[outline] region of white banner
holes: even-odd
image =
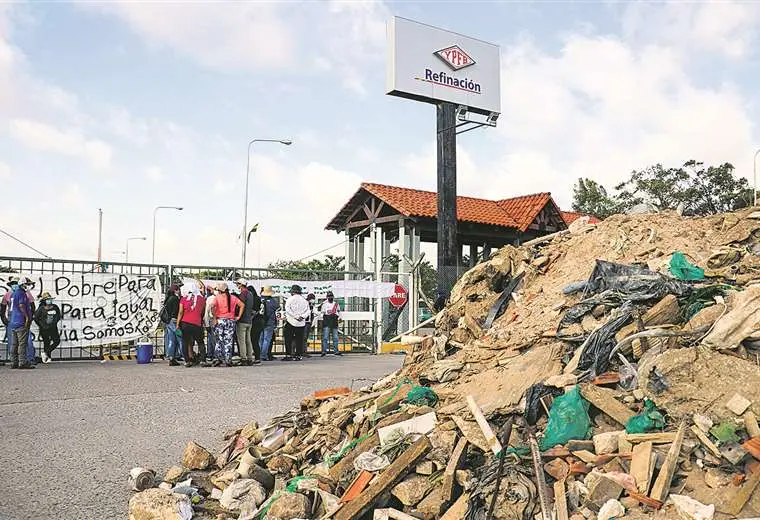
[[[275,296],[289,297],[292,285],[296,284],[302,287],[304,297],[309,293],[313,293],[318,298],[323,299],[328,291],[332,291],[336,298],[357,297],[374,299],[379,298],[387,298],[395,294],[395,283],[389,282],[380,282],[360,280],[308,281],[287,280],[279,279],[255,279],[249,281],[247,285],[252,285],[260,295],[262,287],[271,286]],[[192,278],[184,278],[183,283],[183,294],[189,282],[193,282]],[[203,280],[203,284],[214,286],[221,281]],[[235,282],[227,281],[229,287],[236,290]]]
[[[49,292],[61,310],[62,320],[59,326],[62,346],[94,346],[140,339],[153,333],[157,327],[161,303],[161,287],[159,277],[154,275],[116,274],[110,273],[53,273],[27,274],[36,284],[32,291],[36,306],[40,305],[39,297],[44,292]],[[19,275],[7,273],[0,273],[0,294],[8,291],[7,282],[9,277]]]

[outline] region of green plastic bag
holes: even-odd
[[[665,426],[665,419],[661,412],[658,411],[655,405],[652,401],[647,399],[644,404],[644,410],[639,414],[629,419],[626,424],[626,432],[630,434],[639,433],[644,433],[658,430],[662,430]]]
[[[671,257],[670,262],[670,271],[673,276],[678,279],[687,281],[702,280],[705,278],[704,270],[692,264],[688,261],[683,253],[679,252],[675,252]]]
[[[563,445],[570,440],[585,440],[591,438],[591,422],[588,415],[589,403],[582,398],[580,391],[580,387],[576,385],[572,390],[555,399],[549,412],[549,420],[540,443],[541,450],[547,450],[557,445]]]

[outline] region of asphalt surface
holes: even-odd
[[[223,432],[252,420],[262,422],[299,404],[302,397],[320,388],[351,385],[354,378],[376,379],[397,369],[403,360],[399,355],[373,356],[360,354],[337,357],[316,358],[290,363],[276,361],[253,367],[219,368],[200,368],[168,367],[163,361],[143,366],[127,361],[105,362],[61,362],[40,366],[30,371],[12,370],[6,365],[0,369],[0,519],[71,520],[126,519],[129,490],[126,477],[131,468],[138,466],[152,468],[160,472],[180,461],[185,443],[191,439],[214,451],[221,447]],[[354,389],[368,383],[356,381]]]

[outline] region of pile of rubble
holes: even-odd
[[[411,348],[400,371],[356,392],[346,388],[323,390],[303,399],[300,409],[275,418],[262,428],[254,421],[225,436],[226,446],[215,456],[191,441],[181,463],[158,478],[152,472],[136,469],[132,478],[137,493],[130,500],[130,519],[386,519],[594,519],[664,517],[698,519],[760,516],[760,441],[760,297],[760,217],[760,212],[749,210],[703,218],[684,218],[675,214],[619,215],[592,226],[579,219],[569,230],[515,247],[506,247],[464,275],[451,293],[449,305],[437,316],[435,337],[404,338]]]

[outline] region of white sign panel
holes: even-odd
[[[36,306],[40,305],[39,296],[44,292],[50,292],[62,313],[62,320],[59,326],[62,347],[73,346],[96,346],[141,339],[154,333],[157,327],[161,303],[161,286],[158,276],[108,273],[49,273],[26,275],[36,283],[32,291]],[[7,281],[10,274],[4,273],[0,275],[0,293],[8,292]],[[36,333],[36,324],[31,329]]]
[[[469,107],[472,111],[486,115],[500,112],[500,52],[498,46],[462,35],[395,16],[388,22],[388,53],[386,94],[428,102],[445,101]]]
[[[319,298],[324,298],[327,292],[331,290],[336,298],[357,297],[376,299],[389,297],[395,294],[395,283],[389,282],[379,282],[359,280],[311,281],[305,281],[274,279],[251,279],[248,284],[253,286],[260,294],[262,287],[271,286],[275,296],[290,297],[290,290],[293,284],[300,285],[304,296],[311,292]],[[193,279],[186,277],[183,281],[182,293],[185,293]],[[220,281],[203,280],[204,285],[215,287]],[[231,291],[237,290],[236,285],[231,281],[226,281]]]

